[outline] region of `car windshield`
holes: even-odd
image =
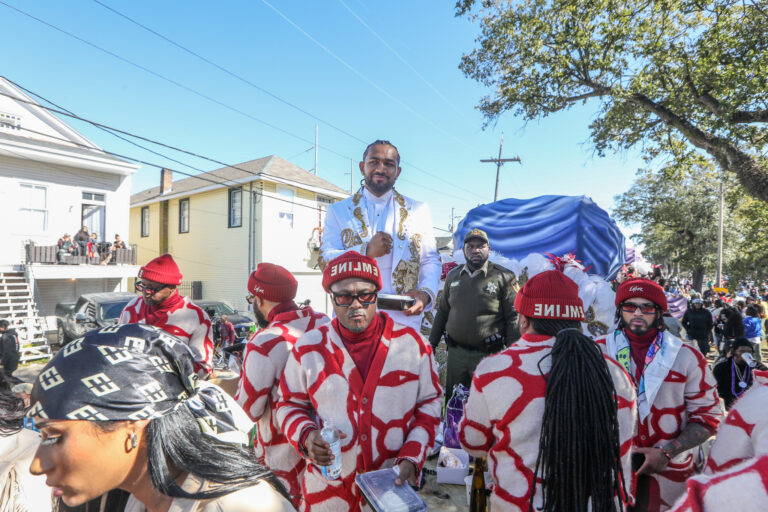
[[[205,311],[214,310],[216,315],[220,315],[224,314],[226,315],[230,315],[234,314],[234,310],[225,303],[209,303],[202,306]]]
[[[101,319],[106,321],[115,320],[119,317],[122,311],[131,299],[129,298],[125,299],[125,300],[117,302],[103,303],[99,305],[99,316]]]

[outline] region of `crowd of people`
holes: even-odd
[[[246,342],[238,388],[233,398],[209,381],[214,348],[211,320],[203,310],[178,292],[183,276],[172,256],[166,253],[142,266],[135,284],[139,295],[127,305],[117,325],[91,332],[63,347],[43,369],[26,400],[0,392],[0,454],[15,453],[19,462],[0,479],[0,493],[9,488],[20,509],[51,510],[39,491],[43,476],[63,510],[168,511],[354,511],[371,509],[355,480],[363,473],[394,467],[397,485],[419,485],[439,437],[445,395],[464,385],[470,389],[458,430],[458,442],[469,455],[489,462],[491,511],[722,511],[725,504],[743,511],[768,509],[766,444],[768,381],[757,358],[761,333],[753,326],[761,313],[759,301],[709,310],[704,299],[693,296],[677,336],[668,326],[668,297],[661,276],[627,277],[618,284],[609,310],[615,312],[615,328],[591,338],[583,327],[591,314],[577,282],[558,267],[521,278],[491,260],[490,241],[483,229],[468,229],[462,249],[465,261],[442,277],[428,206],[398,193],[393,187],[401,171],[398,148],[386,140],[368,145],[359,166],[364,180],[358,193],[329,207],[322,239],[322,286],[332,304],[333,318],[295,302],[299,282],[289,271],[274,263],[261,263],[243,280],[259,329]],[[444,341],[448,352],[446,375],[442,383],[435,356]],[[435,310],[430,336],[421,335],[423,315]],[[714,368],[706,356],[713,343],[719,356]]]
[[[57,248],[58,252],[57,257],[59,263],[67,263],[74,256],[81,256],[86,257],[90,260],[98,259],[101,265],[107,265],[114,258],[115,252],[119,249],[126,249],[126,243],[121,238],[119,234],[115,234],[113,242],[99,241],[98,233],[94,232],[90,233],[87,226],[83,226],[73,237],[65,232],[57,242]]]

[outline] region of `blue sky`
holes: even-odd
[[[609,212],[615,195],[627,190],[642,162],[634,153],[597,158],[589,144],[587,127],[597,108],[596,102],[528,124],[509,113],[485,129],[476,105],[487,89],[464,76],[458,68],[461,55],[473,49],[478,27],[465,18],[454,18],[452,2],[434,0],[374,2],[363,0],[289,1],[263,0],[219,2],[185,1],[99,1],[325,121],[320,122],[196,58],[90,0],[2,0],[4,2],[215,100],[218,104],[98,50],[0,4],[4,43],[0,58],[0,74],[82,116],[233,164],[276,153],[308,170],[314,166],[313,141],[316,122],[319,126],[319,176],[348,189],[350,158],[354,161],[356,185],[359,180],[358,162],[367,141],[388,138],[400,148],[404,171],[396,187],[403,193],[430,203],[435,227],[448,228],[452,206],[460,216],[473,207],[493,199],[495,166],[478,161],[497,155],[500,136],[504,133],[505,156],[520,155],[522,163],[503,167],[499,197],[527,198],[545,194],[588,195]],[[80,121],[67,122],[105,149],[194,172],[127,144]],[[145,166],[133,177],[133,192],[157,185],[160,171]],[[157,148],[161,152],[207,171],[216,165]],[[329,127],[326,122],[352,134],[354,138]],[[274,129],[253,119],[258,118],[283,130]]]

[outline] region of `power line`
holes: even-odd
[[[461,144],[467,145],[463,140],[446,131],[439,125],[430,120],[393,95],[343,59],[319,41],[266,0],[261,1],[293,27],[319,47],[325,52],[339,62],[356,75],[368,83],[383,94],[442,133],[452,138]]]
[[[280,179],[280,177],[270,175],[267,173],[254,173],[249,170],[175,146],[170,145],[153,139],[81,117],[34,92],[7,78],[5,79],[20,89],[55,106],[56,108],[47,107],[15,96],[0,92],[0,95],[6,96],[15,100],[42,108],[48,110],[57,114],[67,116],[92,125],[109,133],[133,145],[186,167],[203,172],[207,172],[200,169],[157,152],[131,141],[117,135],[117,133],[132,137],[198,158],[220,165],[233,168],[249,174],[264,176]],[[442,192],[443,195],[462,200],[467,198],[454,195],[446,192]],[[402,180],[418,186],[422,185],[406,179]]]
[[[339,0],[342,6],[356,19],[374,36],[399,60],[405,65],[440,98],[458,114],[464,117],[464,114],[457,109],[453,104],[415,68],[403,57],[381,36],[367,23],[347,4],[343,0]]]
[[[211,102],[297,139],[314,145],[314,141],[293,133],[254,116],[235,107],[229,105],[183,84],[104,48],[33,15],[15,7],[2,0],[0,0],[0,4],[5,6],[44,25],[132,66],[137,68]],[[444,177],[427,171],[404,160],[402,162],[415,170],[439,180],[445,182]],[[350,157],[325,146],[319,145],[318,147],[346,160]],[[483,199],[480,195],[473,192],[467,191],[469,193]],[[16,85],[27,91],[22,87],[9,80]]]
[[[268,90],[258,85],[229,69],[222,66],[162,34],[154,29],[150,28],[125,14],[98,0],[92,0],[97,4],[132,23],[147,31],[189,54],[259,91],[288,106],[300,112],[361,143],[366,144],[366,142],[358,137],[304,109]]]

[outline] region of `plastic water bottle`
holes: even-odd
[[[752,355],[748,353],[744,353],[743,355],[742,353],[742,358],[747,364],[750,368],[755,368],[757,364]]]
[[[339,435],[331,421],[324,421],[322,430],[320,434],[323,440],[329,443],[332,454],[334,458],[329,466],[319,466],[324,477],[330,480],[340,478],[342,466],[341,441]]]

